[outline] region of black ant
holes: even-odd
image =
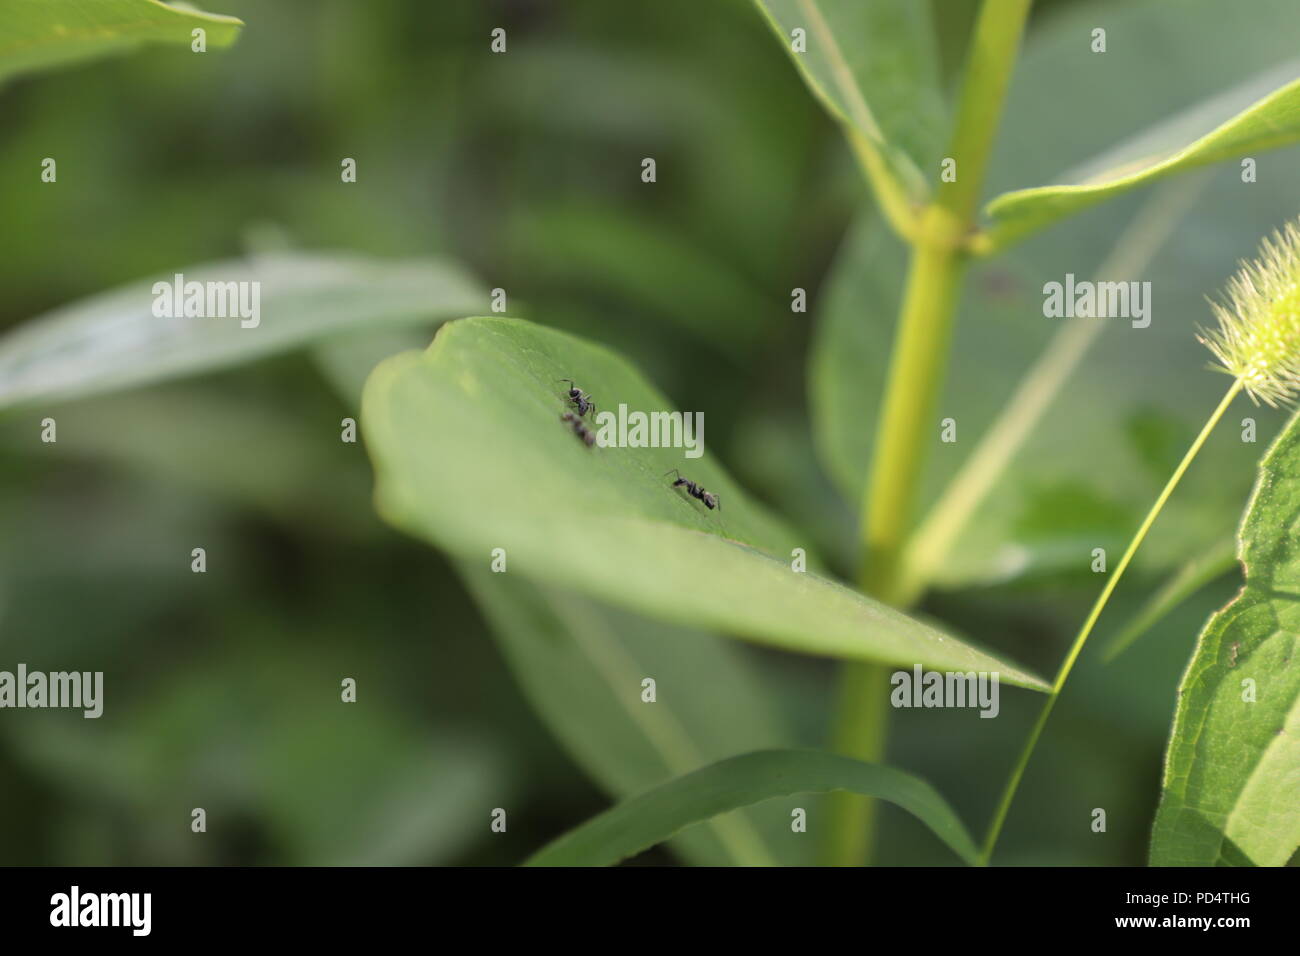
[[[574,433],[590,447],[596,442],[596,435],[585,424],[578,415],[566,411],[561,416],[561,421],[571,424]]]
[[[569,379],[561,379],[557,381],[569,383],[568,397],[570,401],[578,410],[580,416],[585,416],[589,409],[594,412],[596,409],[596,403],[591,399],[590,395],[577,387],[573,380]]]
[[[691,496],[703,502],[706,507],[711,510],[716,508],[720,511],[720,500],[717,494],[706,491],[702,486],[691,480],[682,476],[677,469],[672,469],[664,475],[675,473],[677,476],[671,487],[684,486]]]

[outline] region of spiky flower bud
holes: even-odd
[[[1300,228],[1292,222],[1262,241],[1256,260],[1242,263],[1241,269],[1228,283],[1225,302],[1210,302],[1219,328],[1202,332],[1197,338],[1212,351],[1225,370],[1237,379],[1252,398],[1273,407],[1293,403],[1300,388]]]

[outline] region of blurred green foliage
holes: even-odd
[[[15,80],[0,91],[0,205],[10,226],[0,262],[0,328],[132,279],[238,255],[269,230],[296,247],[399,257],[447,255],[511,296],[511,311],[619,348],[682,407],[708,411],[710,449],[751,492],[807,531],[841,574],[852,568],[855,518],[814,454],[804,371],[820,291],[848,226],[871,205],[844,143],[747,0],[610,3],[604,0],[227,1],[213,7],[247,22],[235,47],[202,56],[167,48]],[[373,513],[363,448],[338,442],[338,419],[354,411],[309,356],[298,354],[100,399],[0,415],[0,666],[105,671],[105,716],[93,722],[63,711],[3,711],[0,725],[0,863],[514,863],[609,801],[529,706],[453,567],[437,553],[383,527]],[[998,852],[1004,863],[1133,864],[1144,862],[1176,684],[1201,621],[1233,588],[1223,581],[1189,601],[1109,669],[1086,653],[1030,770]],[[1226,23],[1200,2],[1166,34],[1146,35],[1138,52],[1116,47],[1110,81],[1061,63],[1053,84],[1015,84],[990,192],[1038,184],[1161,117],[1284,59],[1288,37],[1243,17]],[[1080,407],[1103,403],[1122,380],[1144,410],[1089,448],[1094,474],[1167,461],[1184,421],[1169,406],[1196,406],[1217,386],[1190,336],[1201,298],[1280,217],[1291,152],[1271,157],[1273,180],[1234,200],[1206,200],[1161,255],[1161,273],[1186,278],[1160,307],[1188,326],[1152,355],[1103,346],[1085,388],[1044,425],[1040,457],[1065,454]],[[1104,256],[1135,196],[1062,225],[978,278],[960,321],[991,409],[1017,379],[1050,331],[1036,309],[1035,283],[1087,270]],[[966,711],[895,712],[889,762],[927,778],[974,831],[981,827],[1039,700],[1009,689],[996,722]],[[1094,592],[1093,576],[1065,573],[933,596],[924,611],[1040,672],[1052,672]],[[825,662],[738,645],[797,744],[821,744],[831,671]],[[880,863],[950,863],[955,858],[913,818],[884,807]],[[1015,509],[1029,523],[1043,510],[1125,513],[1128,506],[1065,484]],[[1245,501],[1228,493],[1200,497],[1193,476],[1184,513],[1214,529],[1231,526]],[[972,5],[936,0],[945,76],[951,76]],[[1027,57],[1073,8],[1110,16],[1129,3],[1043,3],[1029,33]],[[1106,615],[1117,627],[1158,578],[1133,576]],[[984,308],[995,309],[1013,348],[977,350]],[[1202,69],[1171,77],[1151,50],[1186,49]],[[1092,807],[1107,807],[1110,832],[1092,835],[1086,824]],[[59,157],[57,186],[38,182],[42,157]],[[358,679],[358,704],[339,706],[341,677]],[[37,422],[57,417],[59,444],[42,445]],[[339,184],[339,160],[358,158],[359,182]],[[508,834],[489,833],[489,812],[510,808]],[[639,183],[639,160],[657,157],[657,186]],[[509,53],[489,55],[488,33],[506,27]],[[208,834],[189,833],[190,808],[208,809]],[[810,291],[810,313],[790,314],[793,287]],[[208,573],[190,573],[190,549],[208,548]],[[655,626],[637,621],[623,637],[654,641]],[[712,687],[721,708],[733,689]],[[661,849],[642,862],[677,859]]]

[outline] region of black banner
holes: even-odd
[[[532,933],[538,943],[583,935],[615,922],[634,935],[673,926],[742,935],[750,928],[767,933],[777,921],[797,932],[851,924],[864,941],[911,926],[928,943],[971,938],[1009,942],[1028,933],[1073,941],[1101,936],[1175,941],[1194,934],[1227,942],[1256,931],[1279,933],[1294,927],[1295,870],[1226,869],[1168,870],[1118,869],[896,869],[706,872],[632,866],[603,872],[490,869],[81,869],[15,868],[0,870],[0,910],[6,941],[75,937],[78,946],[153,940],[227,942],[281,938],[328,943],[375,941],[395,933],[472,932],[481,939]]]

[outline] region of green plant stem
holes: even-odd
[[[862,536],[864,556],[860,583],[864,591],[886,602],[896,601],[901,549],[909,528],[927,448],[938,438],[935,412],[946,371],[953,319],[965,260],[951,245],[920,245],[913,251],[873,454],[872,465],[862,504]]]
[[[888,696],[886,691],[889,669],[886,665],[871,663],[850,663],[842,666],[838,677],[834,712],[837,717],[832,730],[831,749],[840,754],[874,762],[882,762],[888,718]],[[856,866],[866,864],[874,832],[875,814],[874,800],[834,790],[826,796],[827,825],[822,832],[820,847],[823,865]]]
[[[1077,317],[1063,324],[933,505],[909,537],[902,559],[898,601],[905,605],[918,600],[942,566],[953,544],[1060,392],[1064,383],[1080,364],[1108,322],[1103,319]],[[1097,281],[1121,281],[1136,278],[1165,243],[1207,182],[1207,174],[1174,180],[1158,190],[1143,205],[1096,273]]]
[[[1031,0],[984,0],[972,37],[949,155],[957,161],[957,180],[942,184],[934,202],[922,212],[911,235],[912,254],[862,511],[863,564],[859,581],[864,591],[888,603],[897,603],[902,551],[913,514],[927,447],[936,438],[934,412],[945,377],[953,319],[967,256],[962,248],[972,230],[984,174]],[[837,752],[876,763],[883,755],[887,717],[887,669],[880,665],[846,664],[841,674],[832,737]],[[863,798],[837,792],[828,799],[828,839],[823,846],[823,861],[836,866],[868,863],[873,834],[873,806]]]
[[[946,364],[951,325],[961,273],[961,260],[953,246],[921,245],[913,253],[876,444],[873,468],[863,505],[863,531],[866,552],[861,579],[862,590],[887,602],[895,601],[899,560],[925,448],[935,435],[930,426]],[[887,667],[879,664],[848,663],[841,668],[831,746],[839,753],[870,762],[882,761],[887,720]],[[853,794],[835,792],[828,797],[828,842],[823,846],[824,862],[830,865],[861,865],[867,861],[874,830],[873,801]]]
[[[948,156],[957,161],[957,180],[942,186],[937,201],[964,224],[972,226],[984,179],[1025,23],[1033,0],[984,0],[971,41],[957,107],[956,123]]]
[[[1135,534],[1084,623],[1060,668],[1047,699],[1014,767],[990,826],[981,854],[982,865],[989,862],[1019,785],[1038,741],[1063,687],[1091,632],[1128,566],[1160,513],[1192,462],[1242,387],[1242,380],[1235,380],[1178,465]]]

